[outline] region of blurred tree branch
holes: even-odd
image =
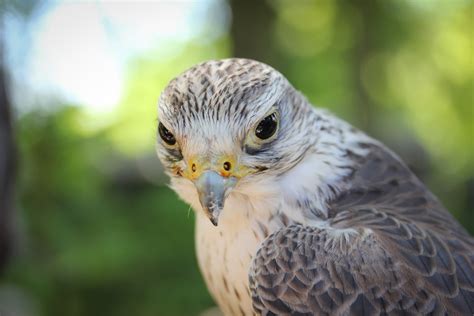
[[[277,15],[267,1],[238,0],[231,0],[230,3],[232,14],[231,38],[233,43],[232,54],[234,57],[254,59],[268,64],[284,73],[284,62],[282,54],[279,54],[278,50],[275,46],[273,34],[273,24]]]
[[[13,239],[12,235],[13,229],[13,219],[15,192],[14,188],[16,177],[17,158],[13,127],[13,122],[11,110],[11,105],[8,94],[8,85],[6,63],[4,57],[6,36],[5,31],[5,16],[9,13],[23,17],[23,22],[26,23],[33,13],[35,9],[47,1],[17,0],[11,0],[9,1],[0,1],[0,273],[3,269],[11,251]]]
[[[15,169],[16,165],[15,158],[15,149],[13,137],[12,119],[11,117],[10,104],[7,93],[6,82],[6,74],[3,56],[4,48],[4,34],[0,33],[0,270],[4,268],[10,249],[11,240],[10,229],[11,215],[13,210]]]

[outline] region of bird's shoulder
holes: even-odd
[[[360,211],[371,210],[384,213],[403,222],[413,222],[426,229],[432,230],[436,233],[444,233],[448,231],[466,231],[445,208],[442,204],[418,178],[397,155],[381,144],[360,144],[367,147],[367,155],[354,157],[353,171],[344,180],[346,184],[343,190],[327,201],[329,220],[334,224],[340,221],[338,217],[340,213],[344,213],[345,225],[352,226],[348,214],[358,215]]]
[[[474,310],[474,241],[444,208],[441,204],[404,164],[390,151],[380,146],[372,145],[365,157],[354,157],[357,161],[353,171],[346,180],[350,185],[328,202],[329,217],[325,224],[320,226],[307,226],[296,224],[283,228],[270,236],[263,242],[253,261],[250,273],[250,284],[255,311],[263,314],[374,314],[404,312],[417,314],[438,313],[472,314]]]

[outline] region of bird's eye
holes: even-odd
[[[167,144],[171,146],[175,145],[176,144],[176,140],[173,134],[160,122],[158,128],[159,134],[163,141]]]
[[[259,139],[264,140],[268,139],[274,135],[278,127],[278,116],[276,112],[273,112],[273,113],[265,117],[257,126],[255,130],[255,134]]]

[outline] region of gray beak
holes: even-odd
[[[214,226],[218,226],[218,217],[224,206],[225,199],[237,182],[237,178],[233,177],[224,177],[213,171],[205,171],[194,183],[198,193],[201,205]]]

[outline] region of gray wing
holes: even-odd
[[[250,286],[255,312],[264,315],[339,315],[432,314],[474,315],[474,241],[408,169],[384,150],[376,150],[362,162],[351,178],[352,187],[330,203],[331,215],[328,227],[321,228],[293,225],[276,232],[265,240],[254,258],[250,273]]]

